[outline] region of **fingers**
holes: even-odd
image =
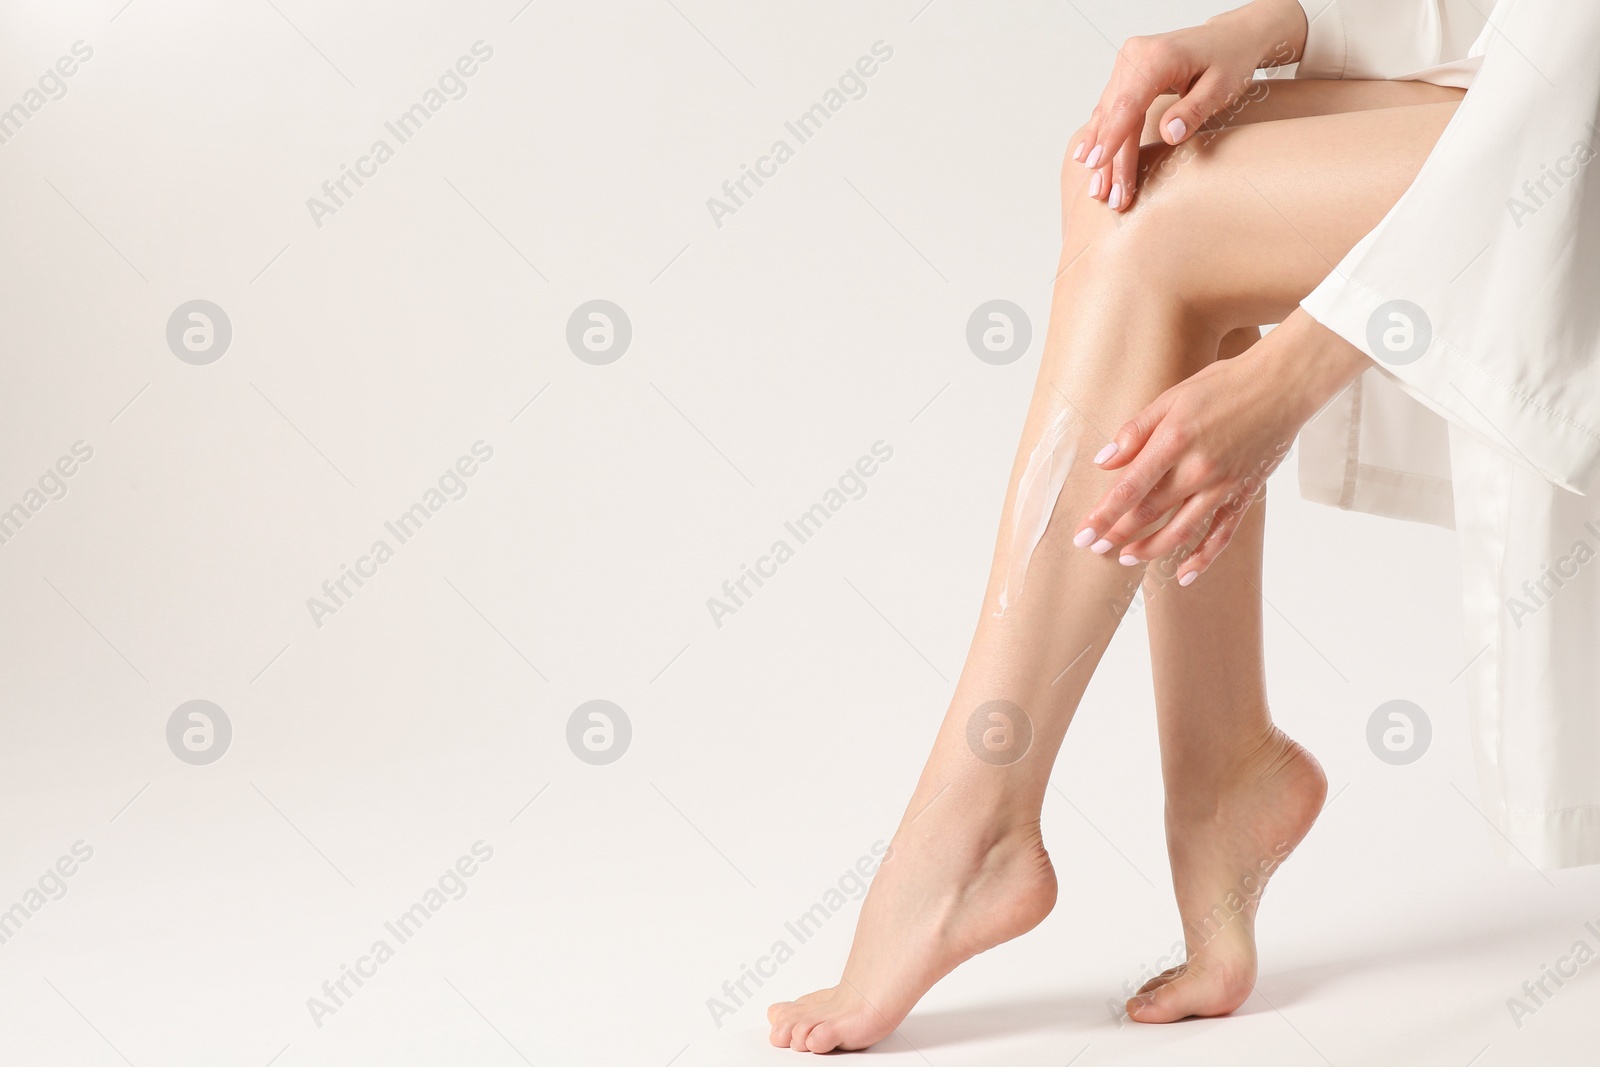
[[[1095,110],[1096,130],[1093,139],[1086,142],[1084,163],[1091,168],[1109,164],[1114,156],[1129,144],[1136,150],[1140,141],[1149,108],[1166,87],[1164,83],[1170,81],[1167,57],[1151,50],[1150,42],[1135,37],[1124,44],[1111,78]],[[1093,152],[1096,148],[1102,150],[1097,158]]]
[[[1139,540],[1142,532],[1158,524],[1192,494],[1192,490],[1177,488],[1170,473],[1142,499],[1125,513],[1103,536],[1114,548]],[[1130,566],[1147,560],[1125,551],[1117,554],[1120,562]]]
[[[1085,143],[1089,145],[1083,163],[1092,173],[1086,192],[1090,198],[1103,201],[1107,200],[1111,192],[1110,180],[1111,162],[1110,154],[1103,143]],[[1098,135],[1102,140],[1105,136],[1103,125],[1097,123]]]
[[[1112,76],[1078,142],[1073,146],[1072,157],[1094,173],[1089,181],[1088,196],[1105,201],[1115,210],[1125,210],[1132,198],[1139,144],[1149,107],[1165,89],[1164,53],[1153,52],[1150,40],[1133,38],[1121,47]]]
[[[1109,536],[1124,516],[1137,510],[1166,474],[1169,466],[1167,459],[1151,449],[1129,466],[1086,517],[1073,542],[1078,548],[1086,547],[1098,554],[1104,554],[1114,547],[1115,541]]]
[[[1107,205],[1114,211],[1126,211],[1131,204],[1136,186],[1140,153],[1137,136],[1124,142],[1116,151],[1111,161]]]
[[[1100,108],[1096,107],[1089,120],[1078,132],[1072,143],[1071,160],[1084,165],[1088,155],[1097,142],[1100,125],[1098,117]]]
[[[1104,201],[1110,192],[1109,174],[1111,160],[1107,158],[1105,150],[1097,144],[1103,124],[1100,120],[1101,108],[1097,106],[1090,120],[1075,136],[1072,142],[1071,161],[1086,167],[1092,171],[1086,190],[1089,197]]]
[[[1213,69],[1205,74],[1176,102],[1164,113],[1159,123],[1162,138],[1168,144],[1177,145],[1201,129],[1215,116],[1229,105],[1230,95],[1227,78]]]
[[[1087,195],[1105,201],[1113,210],[1124,211],[1130,206],[1136,191],[1139,147],[1149,110],[1157,97],[1178,87],[1196,82],[1200,71],[1192,57],[1165,37],[1133,37],[1122,45],[1111,77],[1079,141],[1073,145],[1072,157],[1093,172]]]
[[[1228,512],[1223,506],[1227,498],[1222,492],[1214,490],[1193,495],[1176,511],[1169,522],[1150,536],[1123,547],[1121,556],[1140,562],[1163,558],[1177,552],[1191,554],[1207,538],[1220,518],[1218,511]]]
[[[1112,210],[1123,211],[1130,205],[1135,185],[1145,110],[1156,94],[1152,93],[1141,107],[1136,103],[1143,97],[1117,93],[1102,101],[1074,153],[1092,173],[1087,190],[1089,197],[1105,202]]]
[[[1212,527],[1193,554],[1180,565],[1177,571],[1177,579],[1180,586],[1188,586],[1207,570],[1231,541],[1241,523],[1248,505],[1241,507],[1224,506],[1215,517]]]
[[[1104,446],[1094,458],[1096,464],[1107,470],[1119,469],[1133,461],[1148,441],[1170,408],[1170,390],[1164,393],[1119,429],[1111,442]]]

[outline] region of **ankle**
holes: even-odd
[[[991,775],[978,774],[960,779],[931,778],[925,774],[895,833],[896,842],[927,841],[937,843],[942,851],[959,850],[977,857],[1003,844],[1039,837],[1042,796],[995,781]]]
[[[1308,769],[1307,786],[1322,778],[1321,768],[1307,751],[1269,721],[1261,728],[1240,735],[1232,744],[1211,746],[1202,754],[1169,760],[1163,768],[1167,820],[1191,824],[1226,816],[1231,803],[1254,796],[1263,786],[1281,780],[1286,770]]]

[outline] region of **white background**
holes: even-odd
[[[0,910],[15,903],[78,840],[94,854],[0,949],[0,1060],[7,1064],[622,1064],[649,1067],[793,1062],[765,1044],[764,1005],[836,981],[855,919],[852,902],[720,1028],[705,1006],[895,824],[962,663],[1042,334],[1058,242],[1058,163],[1125,37],[1200,20],[1208,3],[732,3],[721,0],[314,4],[299,0],[6,3],[0,42],[0,108],[14,103],[80,39],[94,55],[0,150],[4,378],[0,393],[0,509],[17,502],[80,439],[94,455],[0,550],[4,746],[0,746]],[[1042,928],[971,963],[940,986],[876,1055],[905,1064],[1320,1063],[1584,1063],[1600,986],[1587,968],[1519,1029],[1505,1002],[1600,923],[1593,869],[1546,876],[1496,858],[1469,759],[1453,535],[1301,504],[1291,464],[1272,482],[1266,589],[1270,690],[1279,721],[1325,762],[1336,798],[1266,900],[1260,990],[1234,1019],[1120,1028],[1105,1005],[1182,936],[1168,888],[1143,627],[1124,627],[1083,702],[1043,815],[1062,899]],[[894,459],[737,614],[714,626],[705,604],[879,439]],[[743,207],[717,227],[705,203],[881,39],[894,58]],[[306,603],[480,439],[494,456],[345,606],[316,626]],[[305,204],[480,39],[494,57],[336,213],[315,224]],[[479,840],[494,858],[320,1028],[306,1005]],[[1409,767],[1384,765],[1365,746],[1367,716],[1392,698],[1415,700],[1433,720],[1433,748]],[[965,347],[967,315],[996,297],[1027,309],[1036,343],[1019,363],[990,367]],[[627,710],[634,740],[619,762],[587,766],[565,744],[572,709],[601,697]],[[567,317],[595,297],[625,308],[634,340],[617,363],[592,367],[566,348]],[[234,735],[220,762],[191,767],[167,748],[168,716],[192,698],[223,707]],[[224,308],[234,336],[222,359],[195,367],[167,348],[168,315],[197,297]]]

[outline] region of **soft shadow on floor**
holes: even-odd
[[[1507,923],[1500,911],[1468,927],[1455,922],[1447,929],[1420,930],[1414,939],[1377,944],[1298,966],[1265,969],[1256,983],[1279,1009],[1300,1001],[1320,987],[1340,980],[1355,979],[1391,968],[1427,963],[1437,965],[1454,957],[1462,966],[1481,953],[1513,944],[1531,945],[1535,955],[1548,952],[1551,947],[1570,944],[1578,923],[1571,914],[1531,915],[1521,922]],[[1239,1013],[1274,1010],[1256,997]]]
[[[909,1042],[922,1049],[1051,1029],[1077,1033],[1117,1025],[1111,1009],[1123,1002],[1116,990],[1108,990],[1106,995],[1097,997],[1087,993],[1050,995],[948,1009],[915,1011],[901,1028]],[[892,1048],[897,1046],[892,1037],[887,1044]]]
[[[1515,943],[1528,943],[1543,951],[1572,934],[1574,921],[1571,916],[1540,916],[1521,923],[1505,923],[1503,914],[1495,914],[1496,923],[1487,921],[1469,930],[1456,923],[1444,930],[1421,931],[1409,941],[1373,945],[1297,966],[1265,969],[1257,982],[1262,994],[1253,996],[1234,1016],[1270,1013],[1296,1004],[1326,985],[1421,962],[1436,966],[1454,958],[1464,965],[1484,951]],[[921,1050],[1051,1029],[1087,1035],[1089,1031],[1119,1028],[1113,1009],[1123,1001],[1119,990],[1109,987],[1098,995],[1086,992],[1053,994],[957,1008],[915,1011],[902,1026],[903,1039],[892,1037],[878,1047],[883,1052],[899,1052],[913,1046]],[[1122,1025],[1138,1025],[1122,1019]]]

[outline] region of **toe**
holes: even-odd
[[[1130,1009],[1130,1016],[1137,1021],[1149,1023],[1163,1023],[1176,1021],[1197,1014],[1196,1010],[1200,983],[1193,976],[1179,975],[1172,980],[1137,998],[1138,1011]]]
[[[833,1022],[825,1020],[812,1027],[806,1041],[806,1048],[812,1053],[825,1053],[832,1052],[839,1044],[837,1027]]]
[[[1189,969],[1154,990],[1134,999],[1140,1002],[1137,1012],[1130,1006],[1129,1016],[1140,1022],[1157,1023],[1170,1022],[1193,1016],[1217,1016],[1229,1014],[1247,1000],[1251,987],[1248,978],[1230,973],[1215,973]]]
[[[1149,994],[1184,973],[1185,965],[1181,965],[1165,970],[1142,985],[1138,991],[1139,995]]]
[[[794,1017],[794,1005],[788,1001],[770,1006],[768,1016],[771,1027],[769,1038],[771,1044],[777,1047],[789,1047]]]
[[[795,1052],[804,1052],[808,1051],[806,1044],[807,1038],[814,1024],[814,1019],[804,1019],[796,1023],[792,1031],[789,1047]]]

